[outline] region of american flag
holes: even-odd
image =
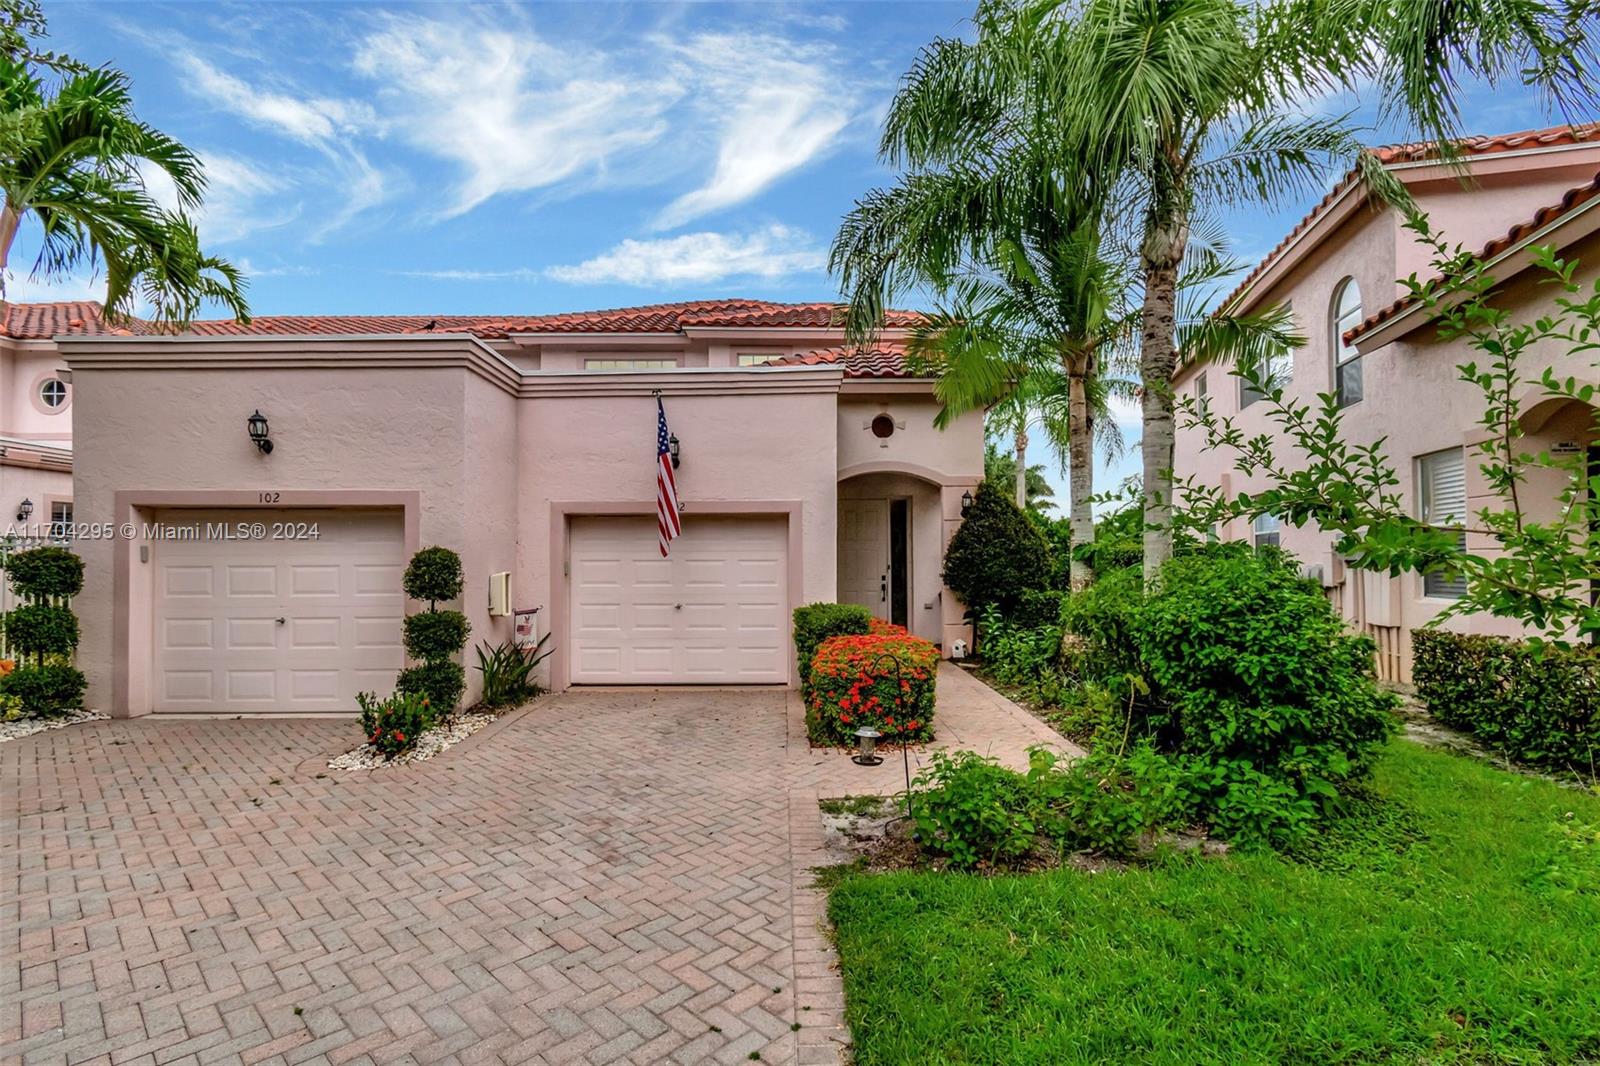
[[[670,542],[681,534],[682,528],[677,494],[669,447],[669,432],[662,401],[658,394],[658,427],[656,475],[659,548],[664,559],[669,555]]]

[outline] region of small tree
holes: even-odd
[[[19,699],[24,713],[31,715],[54,714],[81,706],[86,684],[83,674],[72,666],[71,657],[80,640],[78,621],[67,601],[83,589],[83,563],[75,554],[63,548],[43,547],[18,553],[5,562],[12,587],[22,604],[3,616],[8,641],[25,660],[0,680],[0,693]]]
[[[437,609],[438,602],[454,600],[461,595],[464,583],[461,561],[456,553],[441,547],[430,547],[415,553],[404,574],[402,584],[408,597],[428,602],[428,610],[406,617],[404,624],[404,644],[409,657],[422,663],[402,670],[397,679],[397,690],[403,693],[420,693],[428,698],[434,716],[441,717],[453,713],[465,690],[465,669],[455,658],[465,646],[470,630],[468,621],[462,612]]]
[[[1016,609],[1026,591],[1046,588],[1051,574],[1049,548],[1042,534],[1008,496],[994,485],[987,482],[980,484],[971,508],[950,543],[944,560],[943,580],[974,613],[991,604],[1006,612]]]

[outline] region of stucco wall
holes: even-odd
[[[70,500],[73,494],[72,475],[66,471],[0,464],[0,530],[15,524],[19,505],[23,499],[30,499],[33,505],[33,513],[25,525],[29,530],[46,525],[50,519],[49,502],[54,499]]]
[[[0,351],[0,434],[31,439],[71,441],[72,433],[72,409],[74,398],[69,385],[68,402],[60,408],[46,408],[37,397],[39,383],[65,367],[65,362],[57,352],[8,348]]]

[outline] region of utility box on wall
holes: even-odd
[[[510,572],[497,572],[490,575],[488,586],[488,614],[493,617],[502,617],[511,615],[512,592]]]

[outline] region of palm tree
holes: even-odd
[[[1021,468],[1023,472],[1021,478],[1017,476],[1018,465],[1014,454],[1001,450],[991,438],[985,446],[984,479],[997,486],[1006,484],[1021,485],[1023,490],[1022,500],[1018,503],[1019,509],[1039,511],[1047,504],[1053,504],[1054,491],[1048,480],[1045,464],[1033,464]]]
[[[230,263],[204,253],[188,212],[200,204],[205,185],[201,163],[187,147],[134,117],[127,77],[109,69],[64,68],[59,85],[50,90],[10,47],[0,59],[0,192],[0,299],[13,245],[25,219],[33,218],[42,236],[33,275],[56,279],[82,267],[104,265],[107,283],[105,310],[110,317],[130,314],[137,296],[149,304],[156,320],[182,324],[193,318],[207,299],[222,303],[241,321],[249,318],[242,277]],[[155,168],[170,178],[179,202],[178,211],[167,211],[149,194],[140,168]]]

